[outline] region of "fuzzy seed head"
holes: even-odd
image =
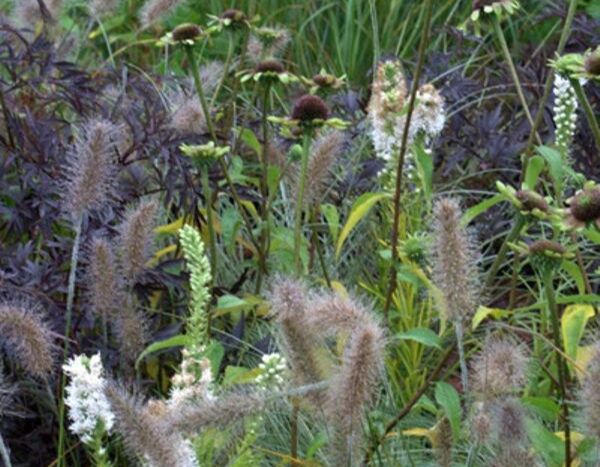
[[[331,177],[331,172],[343,148],[344,136],[342,132],[338,131],[331,131],[319,137],[313,144],[308,164],[304,197],[304,201],[308,206],[321,201],[328,187],[328,182]],[[293,176],[295,180],[295,188],[296,194],[298,189],[300,176],[299,170],[296,170]]]
[[[528,360],[521,346],[507,339],[495,338],[487,338],[484,348],[475,358],[472,367],[472,376],[474,383],[474,389],[478,392],[492,397],[515,393],[521,390],[526,383],[527,367]]]
[[[129,298],[122,303],[114,322],[117,340],[119,344],[119,351],[124,361],[128,366],[127,370],[130,370],[138,357],[145,347],[148,340],[148,324],[144,315],[141,311],[137,309],[133,298]]]
[[[15,3],[14,15],[20,25],[33,29],[38,22],[43,21],[53,21],[57,19],[62,7],[62,0],[44,0],[42,9],[38,0],[21,0]]]
[[[299,98],[295,103],[292,112],[292,119],[299,120],[302,122],[310,122],[317,119],[326,120],[329,115],[329,109],[326,103],[319,96],[307,94]]]
[[[142,202],[135,208],[128,211],[119,227],[119,242],[121,257],[121,268],[125,277],[126,282],[130,285],[134,283],[139,274],[144,270],[147,262],[151,257],[152,253],[152,246],[154,238],[153,230],[156,224],[158,209],[158,203],[155,200]]]
[[[581,408],[581,412],[584,423],[585,433],[589,436],[600,440],[600,343],[596,343],[593,348],[592,356],[587,366],[581,389],[579,395],[579,401]]]
[[[90,289],[90,301],[94,313],[108,321],[110,318],[114,318],[121,299],[121,287],[117,265],[117,261],[112,248],[107,239],[98,237],[92,240],[88,262],[88,270]]]
[[[121,387],[112,382],[106,387],[105,391],[115,418],[115,429],[122,436],[125,446],[131,455],[144,459],[146,463],[152,466],[197,467],[198,463],[192,448],[179,433],[166,429],[160,419],[156,417],[155,412],[152,407],[144,403],[138,398],[130,395]]]
[[[432,440],[432,446],[434,449],[436,459],[440,467],[450,467],[452,464],[452,456],[453,436],[450,422],[447,417],[443,417],[436,425]]]
[[[73,219],[77,219],[84,214],[96,209],[100,209],[111,198],[115,169],[115,158],[117,150],[121,145],[124,137],[123,129],[107,120],[97,118],[89,121],[81,127],[75,142],[68,155],[65,170],[64,194],[63,201],[64,209]]]
[[[0,304],[0,334],[2,338],[0,345],[7,356],[32,376],[42,378],[48,377],[53,370],[54,362],[54,349],[51,332],[40,316],[41,312],[39,308],[33,305],[25,303],[15,303],[5,302]]]
[[[453,199],[443,198],[434,205],[434,224],[433,231],[434,243],[433,247],[434,281],[441,293],[441,307],[447,318],[455,322],[467,320],[474,313],[477,306],[479,292],[477,264],[477,257],[473,243],[466,230],[461,224],[461,210],[458,202]]]
[[[510,398],[502,401],[495,409],[493,418],[493,422],[496,432],[497,441],[500,446],[510,449],[519,445],[525,444],[527,437],[525,425],[525,413],[523,408],[518,399]]]
[[[89,4],[89,8],[93,15],[98,16],[102,16],[107,14],[112,13],[119,7],[120,0],[91,0]]]
[[[179,6],[183,2],[180,0],[148,0],[143,6],[140,11],[140,21],[144,27],[149,27],[155,22],[163,19]]]
[[[490,436],[492,428],[492,421],[490,411],[487,409],[486,405],[481,402],[476,402],[474,410],[470,420],[470,429],[471,437],[475,443],[482,444],[486,442]]]

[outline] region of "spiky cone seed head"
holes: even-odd
[[[485,7],[485,6],[489,6],[493,4],[493,3],[498,0],[473,0],[472,3],[472,11],[479,10]]]
[[[548,213],[549,209],[549,206],[545,199],[540,195],[532,191],[523,189],[517,191],[515,195],[517,199],[521,204],[521,209],[526,212],[532,212],[536,209],[544,213]]]
[[[586,73],[596,76],[600,76],[600,46],[593,51],[585,55],[584,66]]]
[[[220,19],[223,25],[231,28],[236,29],[241,28],[248,25],[248,19],[245,13],[240,10],[231,8],[226,10],[221,14]]]
[[[335,76],[327,74],[318,74],[314,76],[313,75],[312,81],[316,84],[321,87],[328,87],[332,86],[337,82],[337,78]]]
[[[285,72],[285,68],[283,64],[279,61],[274,59],[268,59],[259,62],[255,67],[255,71],[261,73],[266,72],[277,73],[281,73]]]
[[[178,42],[182,42],[193,41],[199,37],[202,33],[201,29],[198,25],[191,23],[185,23],[176,27],[172,32],[172,37],[174,41]]]
[[[568,202],[570,206],[568,210],[567,224],[572,227],[583,227],[589,223],[595,222],[598,227],[600,227],[600,186],[594,186],[590,187],[586,187],[574,195]]]
[[[302,123],[309,124],[314,120],[326,120],[329,115],[329,109],[326,103],[320,97],[313,95],[307,94],[300,97],[294,104],[291,117],[294,120],[298,120]]]

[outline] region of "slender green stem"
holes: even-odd
[[[570,81],[573,87],[579,102],[583,109],[587,120],[592,132],[597,149],[600,150],[600,128],[593,109],[581,84],[579,80],[571,78]]]
[[[225,62],[224,63],[221,79],[214,92],[211,101],[211,106],[212,108],[215,104],[226,79],[228,75],[233,55],[235,43],[234,38],[234,33],[229,32],[229,36],[228,45],[228,49]]]
[[[316,227],[313,230],[313,240],[319,261],[327,287],[330,289],[332,288],[330,277],[324,257],[321,244],[318,233]],[[317,223],[318,213],[318,204],[312,211],[312,222],[315,227]]]
[[[401,143],[396,173],[395,190],[393,204],[393,225],[391,235],[391,245],[392,255],[390,269],[389,284],[383,310],[385,320],[387,323],[389,310],[396,285],[396,263],[398,259],[398,250],[399,220],[401,209],[401,204],[400,204],[402,188],[404,161],[408,146],[408,136],[413,113],[416,101],[416,96],[418,89],[426,53],[426,47],[428,43],[432,16],[432,0],[427,0],[425,7],[425,19],[421,34],[421,38],[419,46],[417,63],[413,79],[404,128]]]
[[[520,214],[517,214],[517,218],[513,226],[506,237],[492,265],[489,270],[486,278],[485,285],[487,287],[491,286],[492,282],[496,277],[497,272],[504,260],[509,248],[509,243],[514,241],[519,235],[526,222],[526,218]]]
[[[205,116],[206,123],[213,142],[217,144],[217,137],[203,88],[199,73],[198,64],[194,53],[193,46],[186,45],[185,48],[188,60],[189,61],[195,86],[203,112]],[[262,255],[260,246],[255,238],[250,221],[247,215],[242,202],[238,194],[234,184],[230,176],[226,165],[222,158],[219,158],[218,161],[223,174],[229,187],[231,195],[238,208],[247,229],[252,243],[256,249],[259,256]]]
[[[298,276],[300,276],[302,272],[301,250],[302,230],[302,223],[303,205],[308,165],[310,152],[310,146],[312,135],[310,130],[306,130],[304,137],[303,149],[301,163],[296,204],[294,228],[294,261],[295,271]]]
[[[534,127],[534,121],[531,114],[526,100],[523,91],[516,69],[501,26],[500,21],[496,15],[492,15],[493,17],[494,28],[502,49],[503,54],[508,66],[520,101],[526,116],[533,130]],[[535,135],[537,141],[541,146],[542,141],[536,130]]]
[[[217,256],[216,239],[212,206],[212,193],[210,188],[209,173],[209,168],[207,164],[202,167],[202,180],[205,202],[207,225],[209,236],[209,242],[210,260],[212,280],[214,284],[217,271]]]
[[[74,221],[75,233],[75,237],[72,249],[68,282],[64,337],[63,360],[64,364],[68,358],[69,350],[72,314],[75,293],[76,275],[82,230],[82,217],[81,215]],[[65,426],[65,415],[64,392],[66,381],[66,374],[62,372],[59,394],[59,409],[58,413],[59,423],[58,454],[58,466],[64,465],[64,460]]]
[[[570,467],[571,463],[570,446],[570,434],[569,411],[567,397],[567,371],[565,359],[558,351],[556,354],[559,383],[559,388],[562,401],[565,447],[565,463],[566,467]],[[553,333],[554,344],[557,349],[563,348],[561,342],[558,308],[556,304],[553,282],[553,272],[550,270],[543,274],[543,285],[548,305],[549,312]]]

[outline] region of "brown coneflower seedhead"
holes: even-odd
[[[319,137],[313,144],[308,164],[304,197],[304,202],[311,206],[318,202],[322,202],[322,198],[326,191],[332,170],[342,150],[344,141],[344,136],[342,132],[338,131],[331,131]],[[298,188],[299,176],[298,169],[294,175],[296,193]],[[298,197],[294,195],[294,200]]]
[[[121,258],[121,267],[126,281],[128,285],[132,285],[135,281],[138,275],[145,269],[145,265],[151,257],[154,238],[153,230],[157,220],[158,204],[155,200],[141,202],[135,209],[128,211],[119,227],[119,242]]]
[[[65,212],[75,219],[90,211],[101,208],[110,197],[115,171],[116,151],[122,143],[123,135],[122,128],[105,119],[97,118],[89,121],[82,126],[74,144],[68,155],[67,162],[65,169],[63,203]]]
[[[585,71],[591,75],[600,76],[600,47],[597,47],[595,50],[585,55],[584,64]]]
[[[281,73],[285,72],[285,68],[283,64],[279,61],[275,59],[269,59],[258,62],[255,67],[255,71],[260,73],[264,72]]]
[[[131,455],[147,461],[150,465],[161,466],[185,467],[197,465],[194,452],[181,435],[175,432],[166,430],[160,420],[153,414],[152,410],[137,397],[130,395],[126,390],[115,383],[107,384],[105,392],[115,418],[115,428],[122,438],[125,446]]]
[[[434,207],[434,243],[433,248],[434,258],[434,282],[440,290],[442,297],[442,309],[447,318],[455,322],[461,322],[467,320],[474,312],[477,306],[478,290],[477,257],[473,243],[466,230],[461,224],[461,210],[457,200],[445,198],[438,201]]]
[[[546,239],[542,239],[532,242],[529,246],[529,250],[532,255],[542,255],[549,254],[564,255],[567,250],[560,244],[554,241]]]
[[[143,6],[140,11],[140,19],[143,26],[148,27],[157,21],[162,19],[172,12],[181,2],[181,0],[148,0]]]
[[[495,397],[501,395],[513,394],[521,390],[526,383],[528,359],[521,346],[507,339],[492,337],[487,339],[483,350],[475,357],[472,367],[472,373],[474,388],[477,392],[489,397]]]
[[[326,120],[329,115],[329,109],[326,103],[319,96],[307,94],[300,97],[294,104],[291,117],[292,119],[308,123],[314,120]]]
[[[117,261],[112,248],[107,239],[98,237],[93,240],[90,248],[90,252],[88,260],[88,271],[90,288],[90,301],[94,314],[108,320],[115,317],[122,296],[121,287],[117,265]]]
[[[186,23],[180,25],[173,29],[172,34],[173,40],[178,42],[187,41],[192,41],[199,37],[202,33],[202,29],[198,25],[191,23]]]
[[[371,403],[381,375],[382,366],[384,361],[383,348],[384,340],[382,330],[375,323],[366,323],[354,331],[350,337],[342,358],[342,365],[338,373],[331,378],[328,389],[325,410],[327,416],[334,430],[334,438],[332,450],[334,465],[352,465],[352,460],[357,458],[361,445],[361,436],[364,411]]]
[[[576,228],[584,227],[590,223],[594,223],[600,228],[600,186],[594,186],[589,188],[585,188],[576,193],[573,197],[568,200],[569,206],[567,220],[567,224]]]
[[[579,402],[581,409],[581,415],[583,419],[586,434],[600,441],[600,343],[596,343],[593,348],[591,358],[587,364],[585,374],[579,395]]]
[[[247,416],[262,411],[268,403],[263,393],[239,392],[222,395],[218,398],[206,398],[198,399],[183,404],[178,411],[171,411],[163,423],[168,431],[176,431],[188,435],[196,434],[207,428],[224,428],[233,422],[242,420]]]
[[[549,206],[547,202],[542,196],[535,192],[528,190],[521,189],[523,190],[518,190],[515,194],[516,198],[518,199],[522,206],[522,210],[528,212],[538,209],[538,210],[547,214],[549,210]]]
[[[31,376],[43,378],[49,376],[53,369],[54,361],[54,349],[51,332],[40,316],[40,308],[27,303],[17,303],[5,302],[0,304],[0,334],[2,338],[0,345],[9,357],[17,364],[26,370]]]
[[[246,14],[242,11],[237,9],[228,9],[223,12],[219,18],[229,20],[233,23],[231,24],[237,23],[241,23],[247,20]]]
[[[282,344],[296,384],[301,385],[316,383],[322,380],[321,366],[314,350],[319,346],[320,342],[307,324],[307,308],[309,304],[309,294],[305,287],[298,281],[278,277],[272,284],[268,299],[271,311],[275,317],[281,332]],[[322,394],[312,393],[309,397],[315,404],[320,405]]]

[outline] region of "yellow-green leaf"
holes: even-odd
[[[482,321],[491,316],[495,319],[500,319],[508,315],[508,311],[501,309],[493,308],[489,308],[484,306],[480,306],[473,317],[472,322],[472,329],[475,330],[479,325]]]
[[[567,307],[564,312],[561,318],[561,327],[564,350],[567,356],[576,361],[578,347],[588,321],[595,315],[595,310],[593,306],[584,304],[575,304]]]
[[[350,233],[354,228],[369,212],[374,205],[381,200],[390,196],[386,193],[365,193],[356,200],[352,208],[348,218],[339,236],[336,247],[336,257],[339,258],[344,243]]]

